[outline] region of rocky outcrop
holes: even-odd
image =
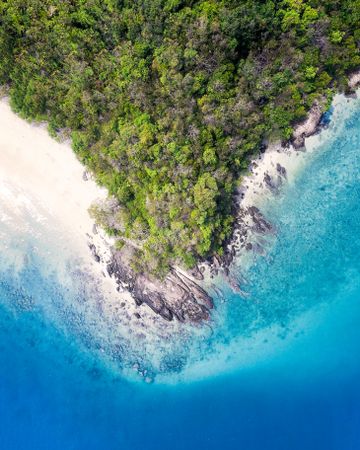
[[[353,90],[360,86],[360,70],[351,74],[349,78],[349,82],[348,85],[351,90]]]
[[[177,268],[172,268],[170,272],[164,280],[152,279],[148,275],[135,273],[131,268],[130,262],[132,254],[132,250],[130,246],[125,246],[119,251],[113,251],[113,257],[107,268],[109,275],[115,278],[117,282],[119,291],[125,289],[131,293],[138,306],[145,304],[166,320],[170,321],[175,318],[182,322],[201,322],[210,318],[210,311],[213,307],[213,303],[212,299],[189,275]]]
[[[241,253],[251,252],[259,254],[265,254],[264,244],[265,245],[264,237],[276,234],[275,230],[271,223],[269,223],[259,209],[255,206],[245,207],[238,205],[237,213],[232,236],[225,247],[225,251],[223,257],[215,256],[207,263],[210,270],[211,277],[215,276],[221,273],[227,280],[232,289],[237,292],[242,292],[238,280],[233,279],[230,268],[235,258]]]
[[[309,137],[313,135],[319,131],[319,126],[324,110],[325,98],[321,101],[316,101],[310,110],[307,117],[305,121],[296,126],[293,133],[292,144],[295,149],[300,149],[304,147],[305,142],[305,138]]]
[[[135,248],[129,240],[125,240],[125,246],[120,250],[112,250],[111,260],[107,265],[108,274],[116,279],[119,291],[126,290],[130,292],[137,305],[146,305],[153,311],[167,321],[176,319],[182,322],[198,323],[210,319],[210,312],[214,305],[211,296],[199,285],[204,279],[204,272],[210,273],[210,279],[220,274],[228,283],[234,291],[242,293],[241,287],[242,281],[235,278],[231,267],[235,258],[243,253],[266,254],[266,237],[275,233],[274,227],[266,219],[258,208],[254,206],[243,206],[238,191],[234,205],[234,212],[235,218],[232,236],[224,247],[224,254],[220,256],[213,256],[210,260],[204,261],[188,272],[173,267],[164,280],[155,279],[144,273],[137,273],[131,269],[131,262]],[[293,137],[293,146],[299,148],[303,146],[305,138],[315,133],[319,128],[323,110],[323,105],[319,102],[314,105],[309,114],[308,119],[296,127]],[[274,195],[278,194],[282,185],[287,178],[286,168],[277,162],[274,172],[265,171],[261,183],[265,187]],[[96,250],[93,246],[89,246],[94,259],[98,260]],[[256,170],[256,162],[252,169]]]
[[[188,272],[173,267],[164,280],[156,280],[145,274],[137,274],[131,268],[131,262],[134,246],[127,239],[123,248],[119,251],[113,249],[111,260],[107,264],[107,272],[116,279],[119,291],[128,290],[132,295],[137,305],[146,305],[163,318],[168,321],[176,319],[182,322],[201,322],[210,318],[210,311],[214,307],[212,297],[199,285],[204,279],[204,272],[210,272],[211,278],[220,273],[228,282],[233,290],[245,295],[240,288],[243,281],[238,273],[236,280],[230,270],[234,260],[241,253],[253,253],[262,254],[266,253],[267,236],[275,234],[275,228],[266,219],[256,206],[243,206],[242,200],[244,193],[240,187],[234,197],[234,214],[235,218],[232,235],[224,247],[224,254],[220,256],[213,256],[210,260],[201,262]],[[291,143],[295,149],[303,149],[306,138],[320,131],[324,124],[322,120],[326,99],[321,99],[314,103],[306,119],[295,127],[291,141],[286,143],[286,148]],[[265,187],[273,194],[278,194],[282,185],[287,178],[287,170],[280,163],[276,163],[275,171],[270,172],[265,171],[260,182],[260,187]],[[350,77],[349,88],[353,90],[360,84],[360,72],[356,72]],[[100,258],[94,245],[90,244],[89,248],[95,261],[99,262]],[[258,165],[254,161],[250,167],[251,171],[256,170]],[[265,142],[260,149],[260,153],[264,153],[267,147]],[[116,224],[109,225],[116,228]]]

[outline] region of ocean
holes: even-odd
[[[127,336],[102,318],[99,288],[92,278],[87,279],[71,239],[54,219],[45,220],[47,211],[38,212],[24,194],[2,185],[0,200],[0,446],[1,450],[170,450],[214,449],[231,450],[359,450],[360,443],[360,99],[340,99],[332,109],[329,126],[321,134],[308,140],[306,162],[298,171],[295,181],[284,185],[279,195],[264,199],[261,209],[277,230],[265,243],[266,253],[256,256],[244,270],[240,266],[243,294],[236,294],[224,285],[220,286],[213,321],[205,332],[187,330],[189,338],[163,348],[158,343],[137,345],[137,336]],[[151,375],[149,384],[131,374],[135,360]]]

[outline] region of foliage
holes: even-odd
[[[255,153],[264,139],[289,139],[294,122],[302,120],[315,99],[345,87],[345,74],[360,65],[359,46],[360,0],[6,0],[0,0],[0,84],[9,85],[12,107],[26,118],[47,120],[52,134],[65,128],[71,131],[74,151],[118,201],[117,226],[111,230],[120,239],[135,240],[139,256],[137,264],[141,269],[165,273],[169,264],[177,261],[191,266],[196,260],[219,252],[232,227],[232,196],[241,171],[246,169],[249,157]]]

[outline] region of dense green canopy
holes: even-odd
[[[139,267],[157,273],[165,271],[169,263],[179,261],[191,267],[195,259],[221,252],[222,245],[232,228],[232,196],[242,170],[247,167],[249,156],[255,153],[264,139],[289,139],[293,124],[303,118],[316,98],[325,96],[330,99],[333,91],[345,86],[345,74],[360,65],[360,0],[22,0],[0,0],[0,84],[9,86],[13,108],[25,117],[48,121],[52,134],[64,129],[71,133],[74,151],[119,202],[110,227],[119,238],[136,240]]]

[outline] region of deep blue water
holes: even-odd
[[[192,347],[189,361],[180,374],[173,375],[173,384],[156,382],[150,385],[131,381],[102,362],[92,348],[86,349],[73,328],[60,326],[70,315],[65,315],[50,321],[46,312],[52,302],[59,303],[68,295],[53,277],[43,278],[40,267],[45,262],[34,257],[17,277],[4,268],[0,282],[0,449],[151,450],[185,449],[304,450],[356,450],[360,448],[360,109],[360,101],[336,107],[329,129],[323,133],[305,168],[299,172],[296,182],[285,186],[280,196],[269,200],[263,207],[264,214],[276,225],[277,234],[268,245],[267,256],[257,258],[245,275],[244,290],[249,296],[241,297],[225,290],[226,303],[219,303],[214,321],[219,323],[212,336]],[[31,308],[33,297],[41,307]]]

